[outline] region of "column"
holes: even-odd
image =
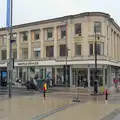
[[[7,32],[7,59],[9,59],[10,55],[10,41],[9,32]]]
[[[73,77],[72,70],[72,66],[70,66],[70,88],[73,84]]]
[[[92,87],[90,85],[90,65],[88,65],[88,72],[87,76],[88,84],[88,88]]]
[[[43,29],[42,27],[40,35],[41,43],[41,57],[43,60],[44,56],[44,35],[43,37],[44,33]]]
[[[111,66],[108,66],[107,71],[107,85],[110,86],[111,86],[112,82],[112,75]]]
[[[54,30],[54,58],[57,58],[57,51],[58,53],[57,46],[57,27],[55,25]]]
[[[31,33],[32,32],[28,31],[28,59],[31,60],[32,56],[32,51],[31,38]]]
[[[103,86],[105,86],[105,66],[103,66]]]
[[[20,36],[18,32],[17,35],[16,41],[17,47],[17,60],[21,59],[20,58],[20,53],[21,55],[20,50],[21,52],[20,47]]]
[[[55,86],[57,83],[57,68],[55,66]]]

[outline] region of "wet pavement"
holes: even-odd
[[[13,94],[11,99],[8,98],[8,93],[7,89],[4,89],[0,90],[0,120],[48,120],[62,120],[60,119],[67,120],[76,120],[80,119],[87,120],[119,120],[120,114],[120,93],[115,94],[108,97],[109,99],[107,105],[105,102],[105,96],[92,96],[85,94],[78,94],[78,95],[80,99],[80,103],[72,103],[72,101],[77,94],[76,93],[53,91],[47,93],[47,100],[42,99],[44,95],[37,91],[28,91],[22,88],[22,89],[15,88],[12,90],[12,94]]]
[[[2,100],[0,102],[0,120],[30,120],[35,117],[39,115],[50,111],[64,106],[70,104],[70,101],[67,99],[63,99],[65,100],[58,98],[60,99],[49,97],[48,96],[47,100],[44,100],[42,96],[43,95],[36,95],[32,96],[25,96],[13,97],[12,99],[8,99]]]

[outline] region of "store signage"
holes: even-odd
[[[30,65],[34,66],[32,65],[38,65],[40,63],[36,62],[22,62],[18,63],[18,66],[32,66]]]

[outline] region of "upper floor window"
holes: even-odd
[[[75,35],[81,36],[81,23],[77,23],[79,24],[75,24]]]
[[[101,43],[97,43],[96,45],[96,49],[97,55],[104,55],[104,43],[102,41]],[[94,43],[90,43],[89,46],[89,53],[90,55],[94,55],[95,49],[95,44]]]
[[[22,55],[23,59],[28,59],[28,48],[22,48]]]
[[[41,52],[40,48],[34,48],[34,52],[33,50],[34,54],[35,59],[36,58],[40,58],[40,54]]]
[[[53,28],[48,28],[47,31],[47,39],[49,40],[53,40]]]
[[[66,26],[61,26],[61,38],[64,39],[66,38]]]
[[[60,45],[60,56],[66,56],[66,45]]]
[[[2,45],[6,45],[7,43],[7,36],[5,35],[3,35],[1,41],[2,39],[1,43]]]
[[[89,46],[89,54],[92,55],[93,55],[93,43],[90,43]]]
[[[101,33],[101,22],[97,21],[95,21],[94,24],[94,32]]]
[[[54,46],[46,46],[46,57],[53,57],[54,55]]]
[[[15,59],[17,59],[17,49],[13,49],[12,52],[14,60]]]
[[[81,44],[75,44],[75,54],[77,55],[81,55]]]
[[[7,50],[1,50],[1,60],[6,60],[7,58]]]
[[[40,31],[39,30],[36,30],[32,31],[32,40],[39,40],[40,34],[39,35]]]
[[[23,41],[27,41],[28,39],[28,32],[24,32],[22,33]]]

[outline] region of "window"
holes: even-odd
[[[81,24],[75,24],[75,35],[81,36]]]
[[[35,30],[31,32],[32,41],[33,40],[39,40],[39,32],[41,31],[37,30]]]
[[[22,48],[22,53],[23,59],[28,59],[28,48]]]
[[[101,31],[101,22],[99,22],[95,21],[94,24],[94,32],[100,33]]]
[[[34,54],[35,59],[36,58],[40,58],[40,52],[41,54],[40,48],[34,48],[34,52],[33,50]]]
[[[39,40],[39,30],[38,30],[36,31],[35,32],[35,40]]]
[[[102,43],[97,43],[96,45],[96,49],[97,55],[104,55],[104,42],[100,42]],[[91,43],[89,45],[89,50],[90,54],[89,52],[90,55],[94,55],[95,49],[95,44]],[[94,50],[94,51],[93,52],[93,50]]]
[[[2,60],[6,60],[7,58],[7,51],[6,50],[2,50],[1,53],[1,58]]]
[[[97,43],[96,45],[96,49],[97,55],[101,55],[101,48],[100,44]]]
[[[2,42],[1,40],[2,43],[0,44],[5,45],[7,44],[7,36],[5,35],[2,36]]]
[[[60,45],[60,56],[66,56],[66,45]]]
[[[46,46],[46,57],[53,57],[54,55],[54,46]]]
[[[101,42],[101,55],[104,55],[104,44],[105,43]],[[108,48],[108,43],[107,45],[107,50]]]
[[[22,35],[23,37],[23,41],[27,41],[28,39],[28,32],[23,32]]]
[[[61,38],[64,39],[66,38],[66,26],[61,26]]]
[[[90,55],[93,55],[93,43],[90,43],[89,45],[89,49]]]
[[[13,54],[13,58],[16,59],[17,59],[17,50],[15,49],[12,50]]]
[[[53,28],[48,28],[47,31],[47,36],[48,40],[52,40],[53,36]]]
[[[81,44],[75,44],[75,54],[77,55],[81,55]]]

